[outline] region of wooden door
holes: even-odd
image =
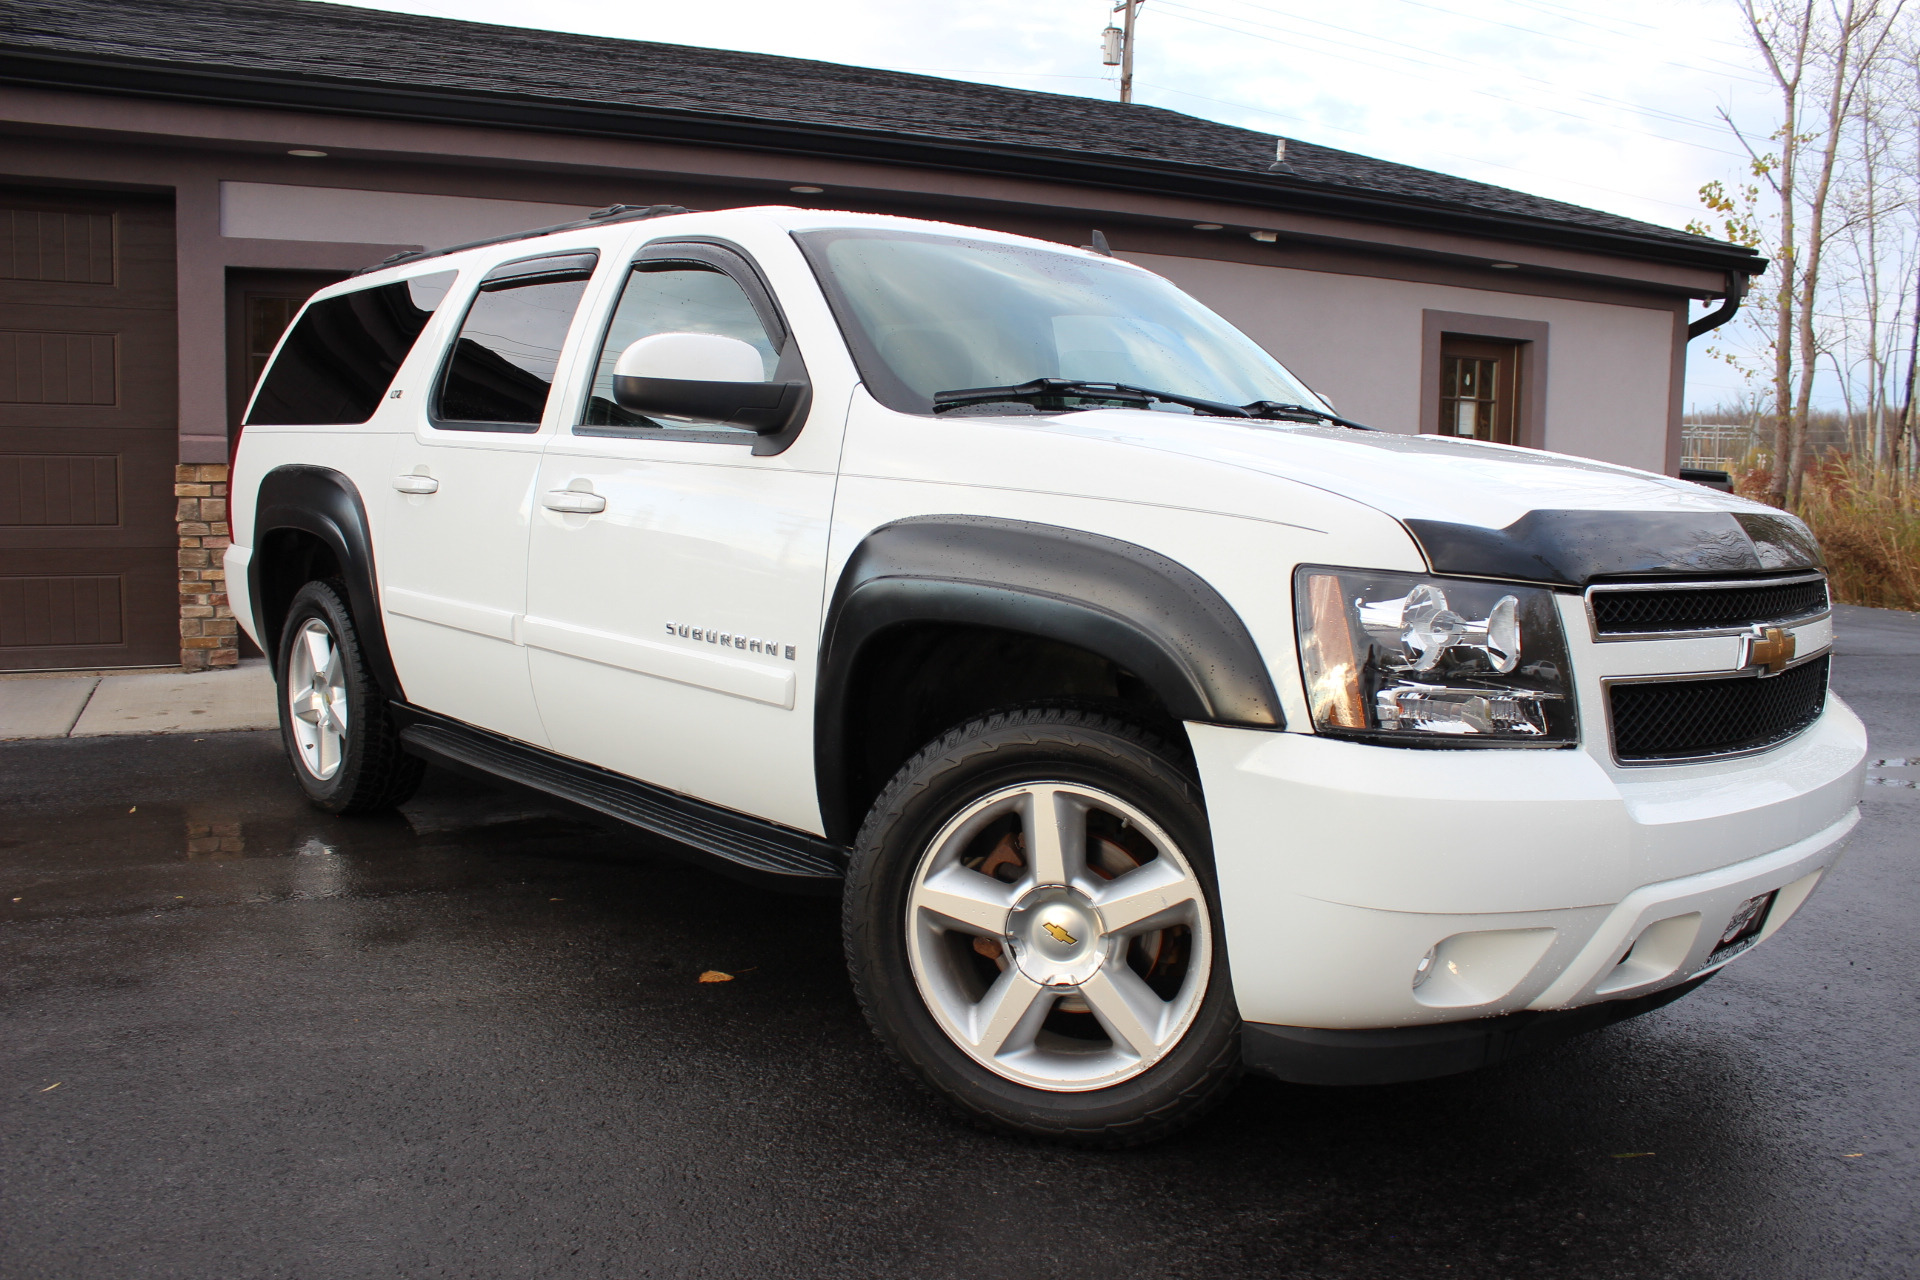
[[[173,477],[178,448],[173,215],[170,204],[138,197],[0,186],[0,669],[25,670],[174,664],[179,653]]]
[[[1439,433],[1506,444],[1519,443],[1520,385],[1520,344],[1446,335],[1442,341]]]

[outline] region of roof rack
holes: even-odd
[[[634,221],[688,213],[687,208],[677,205],[657,204],[646,207],[617,204],[592,212],[583,219],[454,245],[438,249],[405,251],[394,254],[357,272],[356,277],[400,264],[428,259],[476,248],[541,237],[572,230],[594,227],[615,222]]]

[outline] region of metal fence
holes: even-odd
[[[1746,457],[1759,442],[1756,428],[1749,424],[1684,424],[1681,466],[1726,470]]]

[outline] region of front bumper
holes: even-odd
[[[1337,1030],[1246,1024],[1243,1030],[1242,1060],[1249,1070],[1284,1082],[1322,1086],[1367,1086],[1433,1078],[1479,1069],[1648,1012],[1682,997],[1718,973],[1717,968],[1684,983],[1640,996],[1555,1011],[1525,1011],[1467,1021],[1389,1029]]]
[[[1760,938],[1770,936],[1803,904],[1856,825],[1866,739],[1857,717],[1836,697],[1819,722],[1790,743],[1745,760],[1624,771],[1580,750],[1442,750],[1381,747],[1301,734],[1190,725],[1212,826],[1227,954],[1241,1016],[1251,1024],[1328,1030],[1409,1028],[1639,999],[1686,984],[1733,958],[1717,944],[1731,916],[1752,897],[1777,893]],[[1416,988],[1414,978],[1428,956],[1427,976]]]

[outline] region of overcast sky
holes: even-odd
[[[1741,148],[1717,116],[1722,107],[1759,136],[1770,130],[1768,86],[1744,45],[1733,0],[1614,0],[1606,6],[1525,0],[1348,0],[1338,6],[1289,0],[1145,0],[1137,38],[1136,100],[1182,112],[1425,167],[1677,227],[1696,216],[1699,185],[1743,173]],[[984,0],[938,5],[882,0],[673,0],[394,0],[365,7],[593,34],[789,55],[1086,96],[1117,97],[1117,79],[1100,63],[1099,32],[1108,24],[1112,0]],[[1735,393],[1739,375],[1695,352],[1689,374],[1689,402],[1711,405]]]

